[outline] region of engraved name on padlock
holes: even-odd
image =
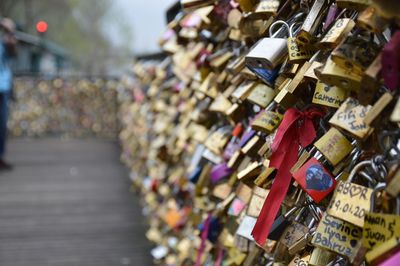
[[[341,106],[336,112],[333,117],[329,121],[329,123],[344,130],[348,132],[354,136],[361,139],[365,139],[373,130],[372,128],[365,124],[364,119],[366,117],[367,113],[371,108],[371,106],[365,106],[359,105],[358,101],[350,97],[341,105]]]
[[[339,108],[341,105],[346,99],[348,95],[348,91],[340,87],[327,85],[320,81],[318,81],[316,87],[313,97],[312,102],[314,103],[336,108]]]
[[[322,218],[317,228],[316,234],[314,236],[311,243],[315,246],[319,247],[323,249],[327,249],[333,252],[338,253],[346,257],[351,257],[356,250],[357,244],[361,239],[362,233],[362,229],[349,223],[336,218],[325,213]]]

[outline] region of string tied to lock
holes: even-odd
[[[277,174],[275,178],[270,191],[264,203],[260,214],[252,231],[252,235],[257,243],[262,246],[264,245],[276,216],[289,188],[292,177],[290,171],[298,159],[299,146],[304,148],[311,144],[316,137],[316,131],[314,125],[315,120],[323,116],[323,112],[319,109],[315,107],[310,107],[302,111],[292,108],[286,111],[283,119],[278,129],[272,145],[272,155],[270,158],[270,167],[277,168]]]

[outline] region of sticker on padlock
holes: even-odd
[[[371,106],[363,106],[358,103],[358,101],[350,97],[339,107],[339,108],[333,116],[329,121],[329,123],[344,130],[357,138],[364,139],[369,136],[373,132],[373,128],[365,124],[364,119],[371,108]]]
[[[317,159],[311,158],[308,162],[303,165],[300,169],[296,171],[293,175],[297,182],[310,196],[314,201],[318,203],[324,199],[329,193],[333,191],[336,185],[336,181]]]
[[[333,252],[338,253],[346,257],[351,257],[356,250],[357,243],[361,240],[362,234],[362,229],[349,223],[336,218],[325,213],[322,217],[311,243],[315,246],[323,249],[327,249]]]
[[[318,81],[316,87],[313,97],[312,102],[318,104],[319,104],[330,107],[339,108],[341,104],[345,101],[348,95],[348,91],[340,87],[328,85],[320,81]]]
[[[339,181],[332,199],[328,207],[327,212],[328,214],[341,219],[358,226],[363,228],[365,215],[370,209],[370,201],[373,193],[373,189],[368,187],[353,183],[353,180],[358,172],[363,168],[372,164],[372,160],[367,160],[369,161],[364,161],[356,165],[352,170],[347,181]]]
[[[329,131],[322,136],[314,145],[324,156],[334,167],[345,158],[350,153],[353,148],[350,141],[338,130],[332,127]]]
[[[379,213],[377,212],[375,204],[376,202],[377,193],[383,191],[386,187],[385,183],[379,183],[374,189],[373,193],[371,197],[371,201],[370,212],[366,212],[365,219],[363,229],[363,236],[362,241],[364,246],[368,248],[372,248],[380,244],[384,243],[393,237],[400,237],[400,198],[396,198],[396,203],[395,214]]]

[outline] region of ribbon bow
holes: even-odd
[[[277,169],[277,174],[270,191],[264,203],[261,211],[252,232],[253,237],[258,244],[264,245],[276,216],[288,190],[291,180],[291,175],[290,171],[298,159],[299,146],[306,147],[312,143],[316,136],[316,133],[313,122],[315,118],[323,116],[322,112],[315,108],[310,108],[303,112],[293,108],[286,110],[283,120],[277,131],[272,147],[273,153],[270,159],[270,166]]]

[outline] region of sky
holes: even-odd
[[[115,12],[123,12],[122,17],[126,19],[126,23],[132,27],[133,35],[132,51],[136,54],[156,52],[160,50],[158,46],[158,40],[166,27],[165,11],[177,0],[113,0]],[[111,27],[111,35],[115,43],[118,43],[121,39],[121,32]]]

